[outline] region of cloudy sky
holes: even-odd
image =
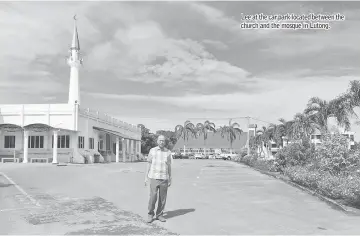
[[[127,122],[135,124],[142,123],[153,131],[160,129],[172,129],[189,118],[196,123],[210,117],[218,126],[228,122],[222,118],[250,116],[269,122],[275,122],[280,118],[291,119],[295,113],[303,111],[309,98],[315,96],[330,99],[345,91],[350,80],[359,79],[360,71],[360,2],[276,2],[102,2],[0,2],[0,100],[2,104],[13,103],[67,103],[70,70],[65,61],[72,36],[74,14],[78,15],[78,29],[84,65],[80,73],[82,106],[109,113]],[[310,12],[327,14],[340,12],[345,15],[346,21],[330,22],[331,30],[241,30],[242,14],[263,13],[267,14],[306,13]],[[241,119],[236,119],[244,129],[246,123]]]

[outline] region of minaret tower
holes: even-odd
[[[80,104],[80,94],[79,73],[79,68],[81,67],[83,60],[80,56],[80,46],[77,29],[76,22],[76,14],[74,17],[74,27],[72,43],[70,49],[70,55],[67,61],[71,69],[70,75],[69,92],[69,98],[68,103],[71,104],[76,104],[74,103]]]

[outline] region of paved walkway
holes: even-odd
[[[280,181],[261,174],[243,165],[221,160],[175,160],[173,169],[174,175],[173,185],[170,189],[166,208],[168,221],[163,223],[157,221],[150,225],[143,221],[147,214],[148,189],[143,186],[145,163],[120,163],[89,165],[55,166],[44,164],[7,164],[0,166],[1,170],[18,185],[8,185],[8,180],[0,176],[0,221],[9,223],[0,228],[0,234],[166,234],[172,233],[212,235],[228,234],[359,234],[360,230],[359,217],[348,215],[332,208],[318,199]],[[38,208],[18,187],[22,189],[39,204]],[[16,227],[9,226],[12,221],[16,223]]]

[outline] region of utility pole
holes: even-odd
[[[250,118],[249,116],[245,117],[247,118],[247,130],[248,128],[247,137],[247,155],[250,155],[250,134],[249,130],[250,122]]]

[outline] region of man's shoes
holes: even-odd
[[[146,222],[148,223],[152,223],[154,219],[152,215],[148,215],[148,218]]]
[[[166,219],[161,215],[162,216],[158,216],[157,219],[162,222],[166,222]]]

